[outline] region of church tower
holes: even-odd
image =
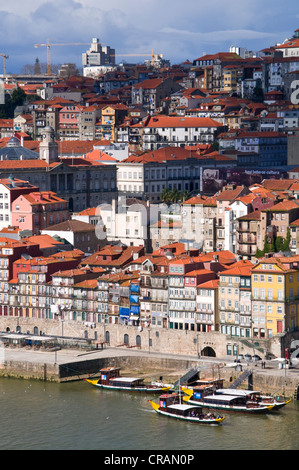
[[[58,156],[58,144],[55,142],[54,137],[54,131],[52,127],[48,126],[43,129],[43,136],[42,134],[43,139],[40,144],[39,149],[40,158],[41,160],[45,160],[48,164],[59,161]]]

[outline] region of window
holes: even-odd
[[[267,292],[267,298],[268,300],[272,300],[273,298],[273,291],[272,289],[268,289]]]

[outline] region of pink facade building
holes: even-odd
[[[21,229],[31,232],[32,235],[37,235],[45,228],[65,221],[69,219],[68,203],[67,201],[57,196],[56,193],[49,191],[44,191],[42,192],[33,192],[29,194],[19,196],[12,204],[12,225],[17,226]]]

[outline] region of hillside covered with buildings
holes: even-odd
[[[271,341],[281,342],[281,356],[299,332],[299,107],[295,84],[299,71],[299,29],[285,43],[254,52],[239,48],[200,57],[174,66],[158,55],[143,64],[115,64],[115,51],[93,40],[90,50],[83,54],[83,74],[69,75],[67,65],[56,75],[4,76],[4,92],[8,101],[18,92],[24,99],[13,109],[13,116],[5,115],[5,105],[0,105],[0,217],[0,320],[29,318],[85,324],[91,338],[98,325],[123,325],[141,328],[180,330],[205,334],[218,333],[226,344],[226,355],[237,355],[239,351],[232,340],[247,341],[248,348],[257,343],[263,356],[271,349]]]

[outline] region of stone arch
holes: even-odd
[[[209,346],[206,346],[201,352],[201,356],[216,357],[216,354],[214,349]]]
[[[105,333],[105,341],[109,343],[110,343],[110,333],[111,332],[107,331]]]
[[[72,212],[73,212],[74,206],[74,202],[72,197],[70,197],[69,200],[69,205],[68,203],[69,207],[69,211]]]

